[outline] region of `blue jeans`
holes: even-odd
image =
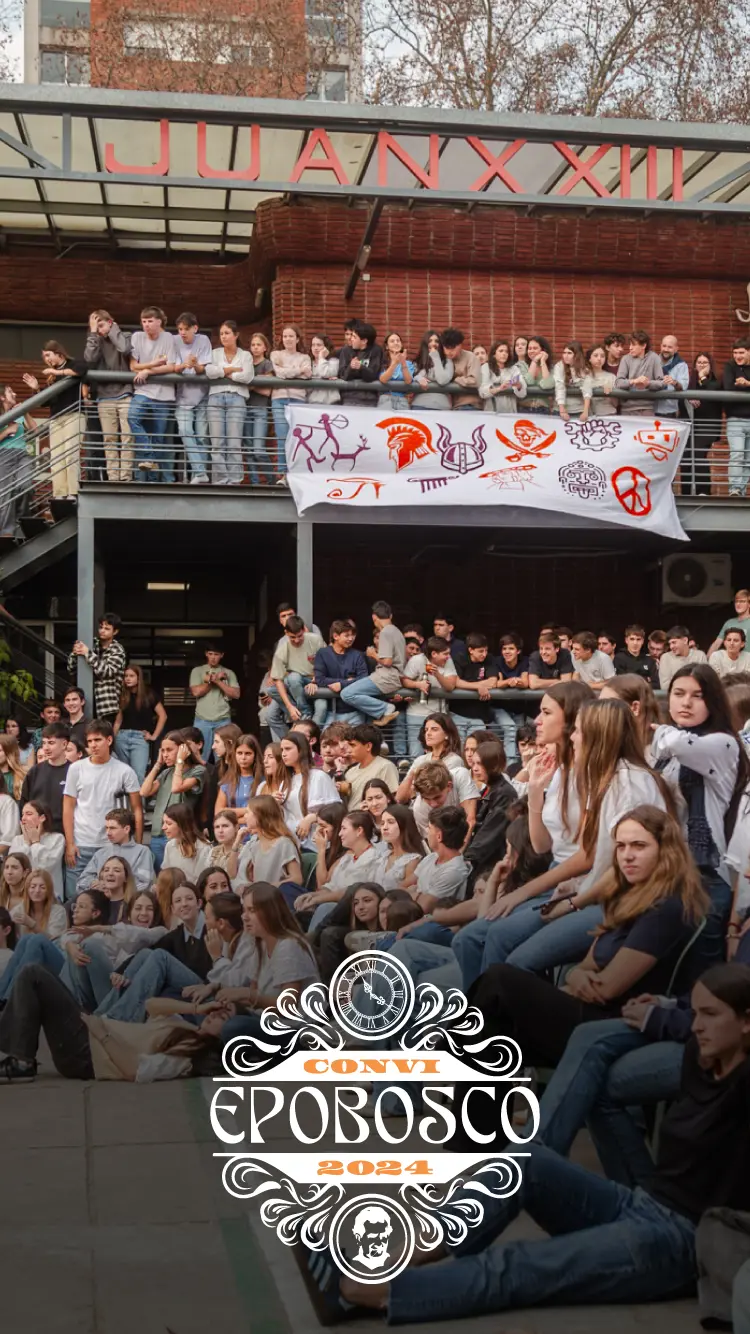
[[[336,901],[328,901],[317,905],[314,910],[313,915],[308,928],[309,935],[324,923],[338,905]]]
[[[517,728],[522,719],[502,708],[493,708],[493,722],[499,726],[501,732],[507,761],[515,760],[519,755],[516,738]]]
[[[135,441],[135,479],[140,482],[174,482],[175,478],[173,463],[166,437],[166,431],[172,406],[171,402],[155,401],[137,392],[131,398],[128,413],[129,425]],[[145,470],[138,465],[149,461],[157,465],[157,470]]]
[[[220,1036],[222,1044],[226,1045],[232,1038],[239,1036],[260,1037],[267,1040],[267,1035],[262,1031],[260,1014],[250,1013],[228,1018],[222,1027]]]
[[[696,1278],[695,1225],[639,1189],[633,1191],[570,1163],[542,1144],[529,1144],[529,1157],[521,1160],[522,1186],[505,1201],[483,1197],[484,1220],[450,1251],[457,1257],[452,1263],[409,1268],[391,1282],[388,1309],[388,1323],[424,1322],[460,1318],[546,1304],[575,1305],[606,1303],[640,1303],[692,1292]],[[549,1234],[549,1239],[513,1241],[496,1247],[491,1244],[524,1209]]]
[[[97,1014],[130,1022],[142,1022],[145,1017],[145,1003],[149,998],[165,995],[179,999],[184,987],[200,984],[204,980],[167,952],[157,949],[140,951],[125,968],[125,976],[130,979],[130,985],[123,990],[111,989],[96,1010]]]
[[[190,470],[191,478],[208,477],[208,461],[209,457],[207,401],[205,397],[201,402],[195,405],[177,405],[175,412],[176,423],[185,449]]]
[[[728,415],[726,425],[726,435],[729,452],[728,479],[730,491],[738,491],[744,495],[750,476],[750,418],[734,418]]]
[[[688,974],[680,979],[680,988],[685,991],[710,967],[723,961],[725,956],[725,940],[732,899],[732,891],[728,883],[716,871],[701,871],[702,886],[712,902],[707,916],[706,925],[691,954]]]
[[[42,965],[58,977],[65,962],[65,956],[56,944],[43,935],[31,934],[20,938],[0,979],[0,1000],[5,1000],[11,992],[16,973],[27,964]]]
[[[193,726],[200,731],[203,737],[203,741],[202,758],[204,763],[208,761],[212,749],[214,737],[218,730],[230,723],[231,719],[230,717],[217,721],[209,721],[195,717],[193,721]]]
[[[141,731],[126,729],[120,729],[115,740],[115,752],[119,759],[132,767],[136,774],[140,783],[142,784],[148,771],[150,751],[148,742]]]
[[[165,834],[160,832],[151,834],[149,845],[153,858],[155,875],[157,875],[161,869],[164,857],[166,847],[167,839]]]
[[[268,443],[270,420],[267,406],[248,406],[246,415],[245,438],[246,469],[250,482],[256,484],[261,483],[261,473],[268,483],[276,478],[276,468],[271,458]]]
[[[371,677],[365,677],[353,682],[342,689],[340,699],[351,709],[368,718],[379,718],[387,715],[395,711],[395,707],[374,682]]]
[[[89,959],[89,964],[77,964],[67,959],[64,979],[83,1010],[92,1014],[106,999],[112,989],[110,975],[114,971],[110,957],[106,952],[101,941],[92,936],[82,944],[81,948]]]
[[[407,710],[405,718],[408,742],[408,755],[410,759],[416,758],[425,753],[422,745],[419,739],[419,734],[424,723],[424,717],[420,715],[416,717],[410,716]]]
[[[450,944],[446,944],[417,937],[417,932],[413,931],[393,944],[387,952],[397,958],[405,965],[415,982],[419,982],[423,973],[453,961],[455,957]],[[449,929],[444,928],[451,937]],[[438,924],[425,924],[429,926]]]
[[[64,893],[66,901],[77,897],[77,883],[80,876],[98,849],[94,847],[83,847],[79,845],[77,858],[74,867],[64,866]]]
[[[458,730],[462,745],[464,745],[468,736],[487,728],[487,724],[482,719],[474,719],[462,716],[451,708],[450,715]]]
[[[546,924],[541,913],[533,910],[551,898],[551,890],[515,908],[507,917],[490,921],[478,919],[462,928],[453,939],[453,948],[461,968],[464,987],[467,991],[480,975],[495,963],[508,963],[531,972],[540,972],[549,967],[582,959],[592,943],[591,932],[601,919],[601,909],[595,904]]]
[[[207,411],[211,443],[211,481],[216,484],[240,485],[244,474],[242,454],[242,444],[247,406],[246,397],[235,391],[228,390],[209,395]]]
[[[277,470],[280,477],[287,473],[287,465],[285,445],[289,429],[289,425],[286,418],[286,406],[292,401],[288,398],[272,399],[271,405],[273,420],[277,443]]]

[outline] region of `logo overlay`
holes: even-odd
[[[522,1074],[521,1048],[507,1036],[482,1036],[483,1016],[457,988],[444,992],[429,982],[416,985],[402,962],[386,953],[364,951],[348,957],[327,985],[314,983],[298,996],[292,989],[281,993],[275,1006],[248,1020],[248,1036],[235,1036],[223,1049],[224,1077],[217,1078],[210,1111],[212,1129],[224,1148],[213,1156],[224,1160],[222,1184],[236,1199],[258,1200],[261,1219],[288,1247],[300,1243],[314,1251],[328,1251],[341,1273],[361,1283],[384,1283],[404,1271],[416,1251],[459,1244],[484,1218],[483,1196],[503,1200],[520,1189],[524,1146],[539,1128],[539,1105]],[[471,1118],[489,1098],[494,1104],[494,1133],[477,1130]],[[530,1114],[522,1136],[513,1128],[513,1096],[524,1100]],[[451,1142],[458,1135],[462,1151],[452,1152]]]

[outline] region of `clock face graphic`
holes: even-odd
[[[329,986],[329,998],[334,1017],[349,1034],[367,1040],[381,1039],[390,1036],[404,1025],[412,1013],[415,995],[413,979],[403,964],[386,953],[364,951],[349,957],[336,971]]]

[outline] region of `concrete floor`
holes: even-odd
[[[63,1081],[45,1071],[33,1086],[0,1086],[0,1177],[3,1204],[0,1226],[0,1329],[3,1334],[279,1334],[314,1334],[320,1329],[289,1251],[259,1222],[257,1211],[224,1192],[206,1107],[213,1087],[193,1081],[141,1086],[118,1083],[82,1084]],[[460,1329],[492,1334],[698,1334],[697,1306],[685,1302],[643,1307],[539,1310],[460,1322]],[[359,1334],[383,1329],[382,1320],[366,1316],[353,1323]],[[576,1159],[590,1161],[590,1147],[584,1139],[576,1147]],[[439,1326],[448,1334],[457,1333],[459,1322]],[[521,1219],[519,1230],[533,1236],[533,1226]]]

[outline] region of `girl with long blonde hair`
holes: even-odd
[[[7,733],[0,733],[0,770],[2,774],[7,794],[19,802],[26,770],[21,761],[19,744],[17,738]]]
[[[227,868],[234,883],[266,882],[275,885],[289,884],[299,888],[303,881],[298,841],[287,825],[277,801],[268,794],[252,798],[248,803],[243,824],[238,830],[236,845],[236,869],[233,869],[232,858]],[[241,846],[241,840],[249,832],[252,840]],[[291,898],[296,897],[297,891],[295,887]]]
[[[651,744],[654,729],[661,721],[659,705],[650,683],[644,678],[634,673],[628,673],[610,678],[604,685],[599,693],[599,699],[619,699],[627,704],[636,719],[646,758],[649,760]]]
[[[23,898],[26,881],[32,869],[31,861],[26,854],[17,852],[7,854],[0,878],[0,907],[4,907],[10,911],[23,903]]]
[[[25,882],[21,909],[16,908],[10,913],[20,929],[22,936],[29,933],[43,935],[52,940],[58,939],[66,930],[67,922],[64,906],[56,900],[52,877],[47,871],[38,869],[30,872]]]

